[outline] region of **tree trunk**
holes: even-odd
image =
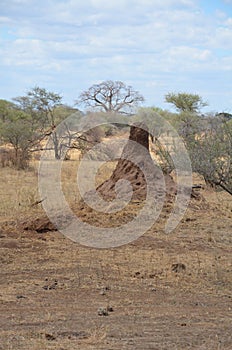
[[[54,147],[55,159],[59,159],[58,160],[60,159],[59,143],[59,141],[56,133],[54,130],[53,135],[53,141]]]

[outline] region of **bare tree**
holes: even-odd
[[[78,105],[83,104],[88,109],[100,111],[111,112],[115,112],[119,113],[128,114],[133,113],[138,105],[144,101],[144,97],[137,91],[136,91],[130,86],[126,86],[123,82],[119,81],[113,81],[109,80],[101,83],[92,85],[88,90],[81,93],[76,103]]]

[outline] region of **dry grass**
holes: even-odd
[[[0,217],[4,219],[11,218],[15,218],[22,214],[26,212],[31,211],[31,205],[36,202],[39,198],[38,194],[37,181],[37,173],[36,168],[31,169],[27,171],[18,171],[14,169],[5,167],[0,169],[0,191],[1,195],[0,208]],[[34,164],[33,163],[33,167],[38,165]]]
[[[25,170],[18,171],[12,168],[4,167],[6,168],[0,168],[0,192],[1,196],[0,207],[0,218],[4,220],[17,218],[22,215],[34,214],[42,212],[41,205],[36,205],[36,202],[41,199],[38,192],[38,170],[39,162],[35,161],[31,165],[30,169],[25,171]],[[76,183],[79,161],[67,161],[63,162],[61,178],[62,188],[65,197],[69,204],[72,205],[78,203],[81,198]],[[115,166],[115,162],[110,162],[101,167],[100,167],[98,175],[96,179],[96,185],[98,185],[110,176]]]
[[[66,161],[64,162],[63,162],[61,178],[62,184],[62,189],[65,196],[65,197],[70,205],[72,205],[78,203],[81,198],[80,194],[78,190],[77,181],[77,175],[79,163],[79,161]],[[105,165],[100,166],[99,170],[97,174],[96,181],[95,183],[96,187],[110,177],[117,163],[118,162],[107,162],[103,164]],[[86,178],[88,178],[90,174],[86,173]],[[93,162],[95,161],[90,161]]]
[[[218,194],[206,188],[203,192],[208,204],[208,209],[189,208],[178,228],[170,235],[163,234],[163,220],[159,221],[142,237],[135,242],[118,248],[103,250],[91,249],[70,241],[57,232],[38,233],[29,231],[19,232],[15,226],[0,227],[1,270],[0,309],[0,350],[71,350],[75,349],[88,350],[118,349],[133,350],[163,349],[182,350],[194,349],[199,350],[230,350],[232,346],[231,330],[232,288],[232,206],[230,197],[222,192]],[[0,169],[0,185],[1,201],[0,208],[1,222],[13,221],[17,218],[41,215],[42,205],[30,206],[39,199],[37,191],[37,165],[34,163],[34,170],[17,172],[12,169]],[[72,187],[76,180],[77,161],[66,161],[62,175],[63,190],[71,205],[79,201],[78,191]],[[115,164],[108,164],[106,168],[100,169],[98,183],[110,175]],[[97,310],[101,307],[107,308],[110,305],[114,310],[107,316],[99,316]],[[186,269],[173,270],[174,264],[183,264]],[[128,212],[136,214],[136,210],[130,207]],[[99,223],[97,218],[92,218],[92,224]]]

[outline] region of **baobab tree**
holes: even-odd
[[[91,86],[88,90],[82,92],[76,102],[77,105],[84,105],[88,109],[98,111],[110,112],[114,112],[124,114],[130,114],[135,112],[136,107],[144,101],[144,97],[137,91],[130,86],[126,86],[123,82],[119,81],[115,81],[107,80],[109,81],[104,81],[99,84],[95,84]]]

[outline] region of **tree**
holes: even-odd
[[[6,100],[0,99],[0,121],[5,122],[15,109],[15,105],[11,102]]]
[[[192,134],[188,133],[183,136],[191,159],[193,171],[197,172],[203,176],[206,182],[212,185],[223,189],[232,195],[232,124],[225,118],[215,116],[211,117],[198,119],[198,132],[196,129],[192,129]]]
[[[232,114],[227,112],[220,112],[222,113],[217,113],[216,116],[219,117],[223,118],[227,120],[232,120]]]
[[[184,112],[197,113],[201,110],[200,109],[208,105],[206,101],[205,103],[202,98],[198,94],[180,93],[169,93],[165,95],[165,101],[174,105],[178,112]]]
[[[96,111],[113,112],[128,114],[133,113],[135,109],[138,105],[144,101],[143,96],[139,92],[134,90],[131,86],[126,86],[123,82],[119,81],[114,81],[108,80],[101,83],[92,85],[88,90],[81,93],[76,103],[78,105],[82,104],[86,107]]]
[[[0,135],[2,139],[5,143],[11,144],[13,148],[14,152],[12,158],[11,156],[11,161],[17,169],[24,169],[28,167],[28,163],[30,158],[30,148],[32,147],[33,143],[36,139],[35,135],[35,131],[33,130],[32,125],[30,121],[30,116],[23,112],[18,110],[15,110],[14,114],[11,114],[11,117],[6,120],[1,126]]]
[[[52,137],[54,146],[55,159],[60,159],[59,148],[59,143],[58,136],[55,130],[56,125],[63,119],[56,118],[56,111],[59,106],[61,106],[62,97],[60,95],[53,92],[50,92],[43,88],[36,86],[28,92],[26,96],[17,97],[13,99],[21,110],[30,115],[31,119],[31,123],[33,123],[44,137],[50,133],[52,133]]]

